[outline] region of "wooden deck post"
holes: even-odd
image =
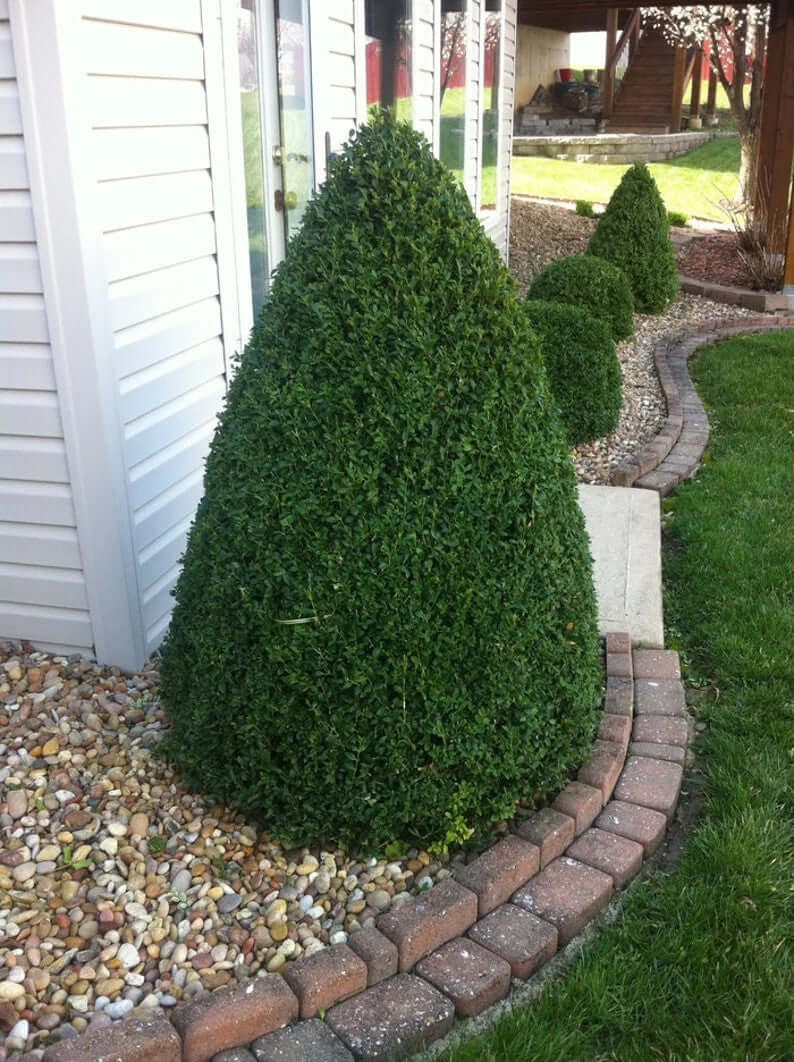
[[[617,8],[608,8],[606,15],[606,40],[604,74],[604,82],[602,88],[602,114],[604,118],[610,117],[612,113],[614,104],[614,68],[611,61],[615,51],[617,42],[618,16],[619,12]]]
[[[718,82],[718,78],[716,73],[711,67],[709,71],[708,88],[706,110],[707,114],[714,116],[716,112],[716,99]]]
[[[698,49],[696,53],[692,77],[691,99],[689,111],[690,115],[694,117],[699,117],[701,112],[701,87],[703,55],[702,49]]]
[[[687,61],[685,47],[679,45],[674,48],[674,68],[672,92],[670,115],[670,133],[680,133],[682,107]]]
[[[763,97],[755,196],[755,207],[767,228],[772,250],[782,253],[788,248],[791,259],[790,181],[794,156],[794,0],[773,0],[771,7]],[[787,268],[787,277],[791,269],[790,259]]]
[[[788,234],[783,290],[784,294],[794,296],[794,187],[792,190],[792,197],[789,211]]]

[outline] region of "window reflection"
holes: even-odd
[[[497,187],[499,138],[499,97],[502,21],[502,0],[486,0],[485,8],[484,45],[484,56],[481,86],[482,114],[481,151],[480,210],[495,210],[497,205]]]
[[[410,122],[412,117],[411,50],[411,0],[365,0],[366,68],[368,106],[381,106],[393,108],[400,120]]]
[[[441,8],[440,69],[440,158],[454,173],[459,180],[463,180],[465,148],[466,78],[467,24],[467,0],[442,0]]]
[[[262,85],[257,44],[258,38],[254,0],[240,0],[237,12],[238,57],[241,97],[240,101],[243,136],[249,252],[254,317],[258,315],[267,293],[268,271],[264,198],[264,185],[260,98]]]
[[[314,186],[313,146],[312,142],[308,19],[305,0],[276,0],[276,17],[277,64],[283,195],[283,215],[285,227],[285,240],[289,239],[299,227]]]

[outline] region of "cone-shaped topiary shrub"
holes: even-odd
[[[614,342],[605,323],[584,309],[563,303],[528,300],[524,304],[533,329],[538,339],[550,382],[571,445],[587,442],[614,432],[617,426],[622,401],[621,373]]]
[[[328,178],[292,242],[235,376],[207,461],[204,495],[191,530],[162,661],[162,698],[172,725],[164,751],[190,786],[236,806],[288,842],[336,841],[363,846],[395,841],[445,842],[510,813],[516,800],[556,785],[583,756],[591,740],[601,681],[586,528],[577,505],[573,470],[534,338],[508,272],[474,216],[464,193],[417,133],[381,114],[330,164]]]
[[[644,163],[636,163],[626,171],[614,193],[590,241],[587,253],[609,261],[621,268],[629,279],[634,297],[635,310],[644,313],[661,313],[678,292],[678,276],[674,252],[669,236],[669,224],[666,210],[653,177]]]
[[[634,304],[630,283],[624,272],[616,266],[593,255],[577,255],[557,260],[549,264],[533,281],[528,293],[528,299],[560,303],[566,303],[583,308],[607,324],[613,338],[617,340],[631,336],[634,330],[633,314]]]

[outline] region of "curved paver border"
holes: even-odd
[[[715,321],[708,324],[684,329],[662,338],[656,345],[653,352],[658,375],[667,403],[667,417],[661,430],[634,455],[620,464],[612,474],[610,482],[617,486],[633,486],[655,490],[663,497],[696,471],[708,439],[708,420],[705,410],[689,376],[688,359],[703,347],[734,336],[779,330],[794,327],[794,314],[771,318],[767,316],[737,318],[728,322]]]
[[[118,1023],[45,1048],[43,1062],[146,1062],[268,1062],[289,1055],[313,1062],[386,1059],[414,1051],[448,1033],[457,1016],[472,1017],[507,995],[512,979],[523,981],[536,972],[591,921],[661,843],[680,792],[688,730],[677,653],[663,650],[633,650],[628,634],[608,634],[606,648],[606,689],[602,717],[591,757],[550,806],[540,810],[468,865],[457,878],[436,884],[413,903],[380,915],[375,926],[352,933],[347,944],[336,945],[290,965],[284,973],[268,974],[179,1004],[170,1020],[159,1010],[137,1010]],[[38,1053],[19,1056],[20,1062],[38,1057]]]

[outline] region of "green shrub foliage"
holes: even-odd
[[[614,342],[605,323],[585,310],[568,304],[528,300],[525,305],[532,327],[538,338],[553,394],[556,399],[571,445],[587,442],[614,432],[617,426],[622,401],[620,368]]]
[[[589,243],[588,253],[609,261],[620,267],[629,279],[634,297],[635,309],[640,312],[654,314],[661,313],[678,292],[678,276],[674,252],[670,239],[667,213],[653,177],[645,164],[637,163],[627,170],[615,191]]]
[[[595,316],[606,323],[614,339],[618,340],[632,335],[634,330],[633,314],[634,304],[630,283],[624,272],[618,267],[593,255],[579,255],[553,261],[534,279],[528,293],[529,299],[566,303],[586,309]]]
[[[188,785],[236,806],[289,844],[336,841],[363,848],[391,841],[445,843],[510,812],[517,799],[553,787],[586,754],[601,688],[594,601],[585,528],[576,501],[573,471],[537,346],[507,270],[473,214],[464,193],[419,135],[381,114],[330,164],[327,181],[304,215],[235,375],[206,465],[205,493],[191,530],[162,661],[162,699],[172,725],[164,750]]]
[[[584,200],[577,200],[575,204],[575,212],[580,216],[588,218],[593,218],[595,215],[593,205],[590,201]]]

